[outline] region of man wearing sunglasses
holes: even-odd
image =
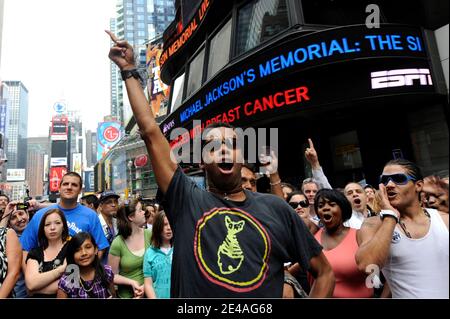
[[[171,155],[170,145],[158,126],[140,85],[140,81],[134,76],[135,64],[133,49],[126,41],[119,41],[112,32],[107,32],[114,43],[109,55],[110,59],[117,64],[122,72],[133,112],[150,156],[157,183],[165,198],[165,209],[170,223],[174,228],[174,249],[172,267],[171,298],[221,298],[244,297],[250,298],[281,297],[283,292],[284,272],[284,263],[288,261],[299,262],[304,269],[310,269],[316,280],[309,296],[326,297],[331,295],[334,287],[334,275],[321,249],[300,218],[285,201],[276,196],[251,192],[243,189],[241,172],[244,151],[239,147],[235,130],[224,122],[205,128],[202,138],[205,142],[202,152],[203,168],[206,174],[208,191],[202,190],[186,176]]]
[[[423,187],[423,178],[420,170],[414,163],[401,159],[387,163],[380,178],[381,212],[379,216],[366,219],[357,235],[359,248],[356,255],[356,261],[360,270],[372,274],[374,265],[381,269],[388,282],[393,298],[449,298],[449,246],[448,215],[433,209],[425,209],[421,207],[419,195]]]

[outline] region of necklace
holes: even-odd
[[[408,238],[412,239],[412,237],[409,231],[407,230],[406,225],[403,221],[399,220],[399,223],[402,229]],[[429,213],[429,212],[424,209],[422,209],[425,215],[430,219],[431,219],[431,217]]]
[[[79,281],[84,291],[85,290],[87,292],[91,292],[93,290],[94,286],[94,284],[92,284],[92,286],[88,289],[84,286],[83,282],[84,282],[81,277],[80,275],[80,279]]]

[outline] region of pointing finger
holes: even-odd
[[[314,145],[311,139],[309,138],[308,140],[310,148],[313,149],[314,149]]]
[[[117,44],[118,40],[119,41],[117,37],[116,38],[115,34],[108,30],[105,30],[105,31],[110,37],[113,42]]]

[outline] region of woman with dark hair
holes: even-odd
[[[145,280],[144,282],[145,292],[148,298],[170,298],[171,272],[173,249],[172,243],[173,235],[169,222],[164,211],[160,211],[155,216],[151,241],[151,247],[146,251],[143,265]]]
[[[108,265],[110,265],[115,275],[114,282],[118,287],[118,296],[121,298],[141,298],[144,294],[144,283],[143,264],[145,251],[150,245],[151,231],[146,229],[147,221],[141,202],[137,200],[134,200],[121,206],[118,211],[117,215],[118,235],[113,241],[109,252]]]
[[[69,242],[67,248],[67,258],[68,268],[71,267],[72,272],[66,272],[59,281],[58,287],[57,298],[79,298],[83,299],[92,298],[96,298],[105,299],[115,297],[114,283],[113,282],[114,274],[108,265],[103,266],[98,256],[98,247],[92,236],[86,232],[80,232],[73,237]]]
[[[38,248],[33,249],[28,253],[26,261],[25,280],[26,285],[29,291],[29,295],[34,298],[55,298],[58,287],[59,278],[63,275],[66,267],[66,243],[69,237],[69,233],[66,219],[63,212],[58,209],[51,209],[44,214],[41,220],[38,230],[38,238],[39,244]]]
[[[366,287],[366,275],[359,271],[355,259],[355,255],[358,249],[356,234],[357,230],[344,226],[344,222],[351,218],[352,214],[352,208],[350,203],[347,199],[344,194],[336,190],[328,189],[322,189],[316,195],[314,203],[315,209],[323,227],[315,234],[315,238],[323,247],[323,251],[329,262],[334,272],[336,280],[333,297],[338,298],[368,298],[373,297],[374,290]]]

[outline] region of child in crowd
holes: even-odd
[[[115,293],[113,281],[114,275],[110,266],[107,265],[103,266],[98,256],[98,248],[96,242],[88,232],[80,232],[73,237],[70,241],[67,248],[67,257],[68,269],[59,282],[57,296],[59,298],[79,298],[83,299],[92,298],[98,298],[103,299],[115,297]]]
[[[171,271],[173,251],[172,242],[173,234],[168,220],[163,210],[155,215],[151,240],[152,247],[148,248],[145,254],[143,267],[144,271],[144,287],[146,296],[153,299],[158,298],[170,298]]]

